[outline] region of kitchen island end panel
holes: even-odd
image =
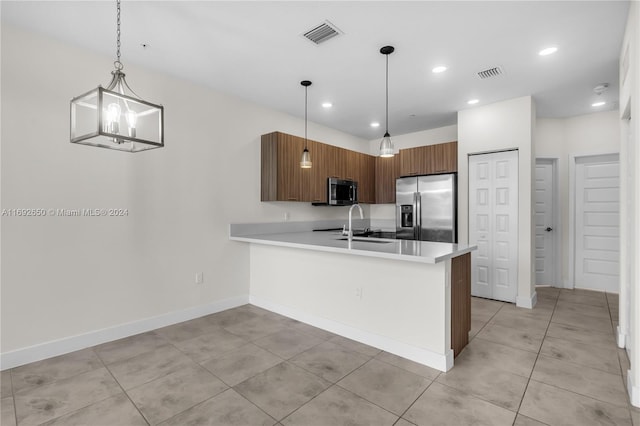
[[[449,370],[453,365],[453,353],[451,346],[451,259],[432,264],[360,256],[259,244],[250,244],[250,297],[251,303],[281,314],[443,371]]]

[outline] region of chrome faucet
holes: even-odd
[[[353,238],[352,217],[352,212],[355,207],[359,208],[360,218],[364,219],[363,211],[359,204],[354,204],[350,207],[349,211],[348,222],[349,228],[347,232],[348,239],[349,243],[351,242]]]

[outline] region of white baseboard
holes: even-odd
[[[420,348],[382,336],[355,328],[335,321],[313,315],[299,310],[274,303],[254,296],[250,296],[250,303],[268,310],[325,330],[345,337],[383,350],[388,352],[411,360],[424,365],[443,371],[448,371],[453,367],[454,361],[453,351],[449,348],[444,355],[426,349]]]
[[[249,295],[225,299],[208,304],[194,307],[179,311],[171,312],[154,317],[123,324],[78,335],[64,338],[0,354],[0,370],[3,370],[82,349],[137,334],[207,315],[249,303]]]
[[[640,407],[640,387],[636,384],[634,384],[633,380],[632,371],[628,369],[627,374],[627,384],[628,392],[631,404],[636,407]]]
[[[516,299],[516,306],[519,307],[531,309],[536,305],[537,301],[537,293],[534,291],[533,295],[529,297],[523,297],[517,296]]]
[[[617,340],[617,344],[620,349],[624,349],[626,346],[626,338],[627,336],[625,332],[621,329],[620,325],[618,325],[616,331]]]

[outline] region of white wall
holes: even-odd
[[[457,141],[458,137],[458,125],[453,125],[401,135],[391,137],[397,154],[399,150],[421,146]],[[378,219],[395,220],[395,205],[391,204],[370,205],[370,215],[372,219]],[[375,156],[379,155],[379,145],[382,137],[369,141],[369,153]]]
[[[458,136],[458,129],[457,125],[451,125],[438,128],[401,135],[392,135],[392,139],[395,148],[395,152],[398,153],[400,149],[404,149],[447,142],[456,141]],[[379,147],[382,136],[382,132],[380,138],[369,141],[369,153],[376,156],[379,155]]]
[[[251,244],[251,302],[265,308],[432,367],[446,372],[453,364],[453,354],[451,349],[451,264],[449,260],[433,264],[428,264],[380,258],[376,259],[332,253],[256,244]],[[388,276],[394,276],[394,285],[389,285]],[[300,277],[304,277],[304,286],[300,286]]]
[[[571,287],[569,281],[569,226],[571,222],[569,218],[569,155],[586,155],[606,153],[618,153],[620,145],[619,117],[617,110],[596,113],[562,119],[538,118],[536,125],[535,150],[537,158],[558,158],[558,182],[560,206],[562,264],[561,268],[562,282],[555,285]]]
[[[468,199],[468,155],[472,154],[510,149],[518,149],[519,165],[519,174],[518,269],[518,290],[517,303],[520,307],[529,305],[534,294],[535,280],[535,272],[532,266],[534,253],[532,246],[534,239],[532,199],[535,154],[533,140],[533,134],[535,126],[535,106],[531,97],[527,96],[458,112],[458,212],[459,242],[468,243],[468,229],[469,214]]]
[[[640,139],[640,118],[637,114],[640,110],[640,4],[635,1],[631,3],[620,58],[620,82],[621,154],[621,265],[620,324],[618,330],[618,343],[620,347],[626,347],[630,362],[630,369],[627,375],[627,385],[631,403],[640,408],[640,351],[638,342],[640,342],[640,266],[638,266],[638,257],[640,253],[640,181],[640,150],[638,146]]]
[[[281,221],[288,211],[292,221],[347,217],[346,208],[316,208],[307,203],[260,203],[260,135],[276,130],[301,136],[304,128],[303,120],[167,76],[125,64],[128,81],[137,93],[165,106],[166,148],[133,154],[69,144],[69,99],[109,81],[113,58],[95,54],[2,24],[1,121],[2,125],[2,208],[126,208],[128,217],[2,217],[2,250],[1,351],[5,353],[38,344],[248,294],[249,286],[248,245],[228,241],[228,225],[232,222]],[[367,153],[369,142],[311,123],[308,137]],[[194,285],[195,272],[204,272],[204,285]]]

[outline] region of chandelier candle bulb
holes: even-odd
[[[133,110],[132,112],[131,110],[127,112],[126,117],[128,125],[129,132],[129,136],[132,137],[136,137],[136,131],[137,115]]]
[[[107,131],[111,133],[118,134],[119,132],[119,122],[121,114],[121,108],[118,103],[113,103],[108,106],[106,113],[107,122],[106,125]]]

